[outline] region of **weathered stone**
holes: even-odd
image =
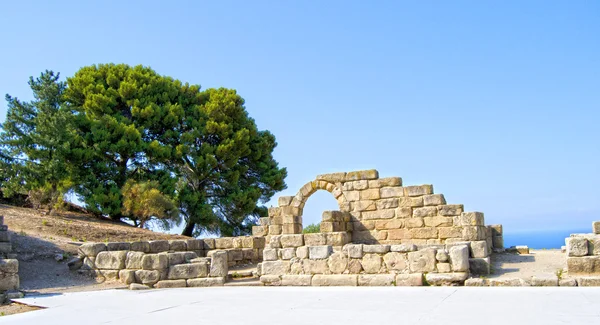
[[[184,251],[188,250],[186,240],[170,240],[169,243],[169,250],[172,251]]]
[[[360,200],[362,201],[357,201],[351,202],[351,209],[354,211],[374,211],[378,209],[376,201],[372,200]]]
[[[328,263],[329,269],[332,273],[336,274],[340,274],[344,272],[347,268],[348,264],[348,258],[341,252],[334,252],[328,259]]]
[[[120,270],[118,276],[120,282],[126,285],[130,285],[130,284],[135,282],[135,270],[128,270],[124,269],[126,270]]]
[[[233,248],[233,238],[229,237],[223,237],[221,238],[217,238],[215,239],[215,243],[216,249],[229,249]]]
[[[379,178],[379,175],[377,170],[372,169],[370,170],[365,170],[348,172],[345,176],[344,179],[346,181],[367,180],[374,180]]]
[[[326,245],[322,246],[310,246],[309,249],[309,258],[312,259],[327,259],[333,252],[332,246]]]
[[[282,276],[281,277],[281,285],[284,286],[309,286],[311,285],[312,275],[284,275]]]
[[[150,247],[150,252],[153,253],[167,252],[170,248],[169,242],[166,240],[158,240],[154,241],[150,241],[149,243]]]
[[[470,246],[471,250],[471,256],[475,258],[484,258],[488,256],[489,256],[488,246],[486,242],[487,241],[473,241]]]
[[[413,208],[411,207],[399,207],[394,210],[395,212],[395,217],[400,219],[411,218],[412,218],[413,214]]]
[[[544,276],[533,276],[531,280],[531,286],[558,286],[559,284],[559,280],[557,276],[555,275],[546,275]]]
[[[10,242],[11,240],[11,235],[9,231],[7,230],[0,229],[0,242]]]
[[[411,273],[431,272],[435,272],[435,265],[436,261],[435,259],[436,249],[423,249],[418,251],[408,253],[409,269]]]
[[[482,240],[486,238],[485,234],[485,230],[486,228],[482,226],[463,226],[462,233],[462,240],[469,241],[475,241]]]
[[[440,273],[449,273],[451,272],[451,268],[450,263],[439,262],[436,266],[437,268],[437,272]]]
[[[292,196],[282,196],[278,198],[278,205],[281,207],[285,206],[289,206],[291,203],[294,197]]]
[[[277,261],[271,261],[263,262],[262,265],[262,274],[267,275],[281,275],[286,274],[290,272],[290,265],[291,265],[289,261],[285,261],[279,260]]]
[[[214,251],[211,257],[211,261],[209,273],[210,277],[226,277],[228,273],[228,259],[227,255],[228,255],[226,251]],[[189,283],[188,281],[188,286],[190,286]]]
[[[142,269],[147,270],[162,270],[167,268],[168,266],[168,259],[167,254],[162,253],[164,254],[147,254],[142,257]]]
[[[423,218],[409,218],[405,220],[405,224],[406,228],[420,228],[424,226],[424,223]]]
[[[422,273],[414,273],[410,274],[400,274],[396,275],[396,286],[422,286],[423,284],[423,277]]]
[[[282,235],[280,241],[281,239],[281,244],[283,248],[292,247],[299,247],[304,245],[303,235],[301,234],[289,234],[287,235]]]
[[[266,237],[267,247],[272,248],[281,248],[281,235],[277,235],[273,236]]]
[[[493,236],[492,239],[492,245],[494,249],[503,249],[504,247],[504,245],[503,236]]]
[[[395,252],[405,253],[410,252],[418,250],[417,249],[416,245],[412,244],[400,244],[398,245],[391,245],[390,247],[390,251]]]
[[[204,242],[204,248],[208,250],[212,250],[216,248],[216,246],[215,239],[211,238],[206,238],[201,240]]]
[[[399,186],[395,187],[383,187],[379,189],[380,193],[380,197],[384,199],[389,198],[394,198],[403,197],[404,195],[404,188]],[[398,200],[396,198],[395,202],[397,208],[398,205]]]
[[[592,224],[592,230],[594,234],[600,234],[600,221],[594,221]]]
[[[437,207],[438,209],[438,215],[445,216],[460,216],[464,209],[463,205],[441,205]]]
[[[265,248],[263,251],[263,261],[273,261],[278,260],[278,249],[274,248]]]
[[[345,232],[333,232],[325,234],[326,241],[326,245],[335,246],[342,246],[350,242],[350,236]]]
[[[438,250],[436,254],[436,260],[440,262],[447,262],[449,259],[447,252],[446,252],[443,250]]]
[[[72,257],[67,263],[69,270],[74,271],[79,269],[83,266],[83,262],[84,258],[80,257]]]
[[[451,217],[437,216],[433,216],[435,217],[424,217],[423,219],[426,227],[450,227],[453,225],[453,221]]]
[[[281,259],[285,260],[289,260],[295,257],[296,248],[292,248],[294,247],[290,248],[284,248],[279,250],[279,252],[281,255]]]
[[[144,284],[145,285],[153,285],[160,280],[160,272],[157,270],[138,270],[136,271],[135,272],[135,282]]]
[[[316,260],[306,259],[308,260],[302,260],[302,264],[303,272],[306,274],[329,274],[330,272],[328,264],[326,259]]]
[[[149,286],[137,283],[131,283],[129,286],[129,290],[147,290],[152,288]]]
[[[409,197],[417,196],[421,196],[431,194],[433,194],[433,186],[431,185],[420,185],[418,186],[408,186],[404,187],[404,190],[405,196],[411,196]]]
[[[302,259],[307,259],[309,256],[308,246],[303,246],[302,247],[298,247],[296,250],[296,257]]]
[[[373,253],[384,254],[390,251],[390,245],[363,245],[363,253]]]
[[[567,253],[569,257],[579,257],[588,255],[588,241],[586,238],[582,237],[569,237],[571,238],[567,238]]]
[[[139,242],[134,242],[130,243],[130,250],[139,252],[148,253],[150,252],[150,243],[146,241],[137,241]]]
[[[125,261],[125,268],[128,269],[142,269],[142,260],[145,255],[143,252],[135,251],[128,251],[127,254]]]
[[[317,274],[312,277],[311,285],[314,286],[358,286],[358,275],[323,275]]]
[[[376,203],[376,209],[380,210],[385,209],[389,209],[396,208],[399,206],[399,202],[397,198],[388,198],[386,199],[377,200]],[[383,198],[383,193],[382,196]]]
[[[175,265],[179,264],[188,263],[193,259],[194,259],[198,257],[197,253],[185,251],[187,252],[181,252],[167,253],[168,260],[168,264],[171,265]]]
[[[388,253],[383,256],[383,260],[389,272],[390,271],[392,270],[404,272],[407,268],[407,253],[391,252],[389,253]]]
[[[252,235],[255,236],[261,236],[259,237],[265,236],[269,234],[269,226],[252,226]]]
[[[424,195],[423,198],[423,202],[425,206],[432,206],[445,205],[446,201],[443,194],[431,194],[429,195]]]
[[[106,244],[107,246],[107,250],[112,251],[126,251],[130,250],[131,246],[131,244],[127,242],[110,242]]]
[[[85,243],[79,247],[79,251],[83,253],[83,256],[90,257],[96,257],[100,252],[108,250],[105,244],[103,243]]]
[[[560,279],[559,282],[559,286],[564,287],[572,287],[577,286],[577,282],[576,280],[571,278],[566,278],[568,279]]]
[[[490,274],[491,270],[491,262],[490,257],[485,257],[487,258],[473,258],[469,259],[469,268],[471,273],[481,275],[485,275]]]
[[[186,282],[188,287],[206,287],[223,286],[225,282],[225,278],[223,277],[214,277],[210,278],[203,278],[187,279]]]
[[[378,189],[365,189],[367,190],[362,190],[359,192],[359,196],[360,200],[376,200],[380,199],[380,190]]]
[[[358,286],[395,286],[395,274],[362,274],[358,276]]]
[[[198,239],[187,239],[189,240],[185,240],[186,244],[187,250],[192,251],[203,250],[204,248],[203,241]]]
[[[96,257],[95,264],[98,269],[110,269],[119,270],[125,268],[125,263],[127,255],[127,251],[101,251]]]
[[[582,257],[571,257],[567,258],[567,265],[568,271],[570,275],[581,274],[600,274],[600,256],[584,256]]]
[[[454,273],[429,273],[425,274],[425,279],[428,284],[435,286],[459,285],[464,283],[468,276],[468,272],[458,272]]]
[[[101,270],[95,270],[96,278],[102,279],[104,281],[114,281],[118,280],[119,270],[115,270],[103,269]]]
[[[359,191],[346,191],[344,194],[345,197],[348,202],[355,202],[360,200],[360,196]]]
[[[157,288],[173,288],[186,287],[187,285],[185,278],[180,280],[162,280],[156,283],[155,286]]]
[[[17,259],[4,259],[0,258],[0,273],[18,273],[19,263]]]
[[[518,287],[523,286],[524,282],[522,279],[516,278],[508,278],[504,279],[500,278],[493,278],[495,279],[490,279],[488,280],[489,286],[494,287]]]
[[[422,228],[416,228],[410,229],[410,233],[412,238],[415,239],[437,239],[438,237],[438,232],[437,228],[431,227],[424,227]]]
[[[417,208],[413,209],[413,218],[417,218],[432,217],[437,215],[437,208],[435,207],[419,207],[421,208]]]
[[[362,267],[365,272],[370,274],[374,274],[379,273],[381,269],[382,259],[380,255],[376,254],[365,254],[362,260],[361,261]]]
[[[488,285],[486,280],[485,279],[477,278],[468,278],[464,283],[465,286],[470,286],[481,287],[486,286]]]
[[[460,225],[463,226],[484,226],[484,214],[480,212],[463,212],[460,217]]]
[[[4,274],[0,274],[0,291],[13,290],[18,290],[20,285],[19,278],[18,274],[14,273],[2,273]]]
[[[468,246],[464,245],[459,245],[457,246],[453,246],[449,248],[449,254],[450,262],[452,266],[452,270],[456,272],[465,272],[469,270],[469,251]]]
[[[600,278],[599,276],[596,276],[592,277],[587,277],[577,278],[577,282],[578,286],[583,287],[596,287],[600,286]]]
[[[395,217],[395,210],[391,209],[387,209],[389,210],[368,211],[362,212],[362,216],[363,220],[385,219],[390,219]]]
[[[362,258],[363,254],[363,245],[361,244],[349,244],[345,246],[345,247],[347,254],[350,258]]]

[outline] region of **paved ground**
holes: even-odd
[[[310,287],[219,287],[213,288],[187,288],[138,291],[116,290],[70,293],[59,295],[22,299],[21,302],[49,307],[48,309],[1,317],[0,324],[42,324],[47,325],[71,323],[96,324],[142,324],[146,325],[179,323],[184,324],[305,324],[443,324],[447,325],[458,324],[511,324],[600,324],[600,288],[537,288],[529,287],[497,288],[453,287],[353,287],[320,288]]]

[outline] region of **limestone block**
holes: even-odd
[[[360,196],[359,191],[348,191],[344,193],[344,196],[348,202],[355,202],[360,200]]]
[[[282,196],[278,198],[278,205],[281,207],[285,206],[289,206],[291,203],[294,197],[292,196]]]
[[[485,238],[485,227],[481,226],[463,226],[462,233],[462,239],[466,241],[471,241],[484,240]]]
[[[530,247],[522,245],[520,246],[516,246],[515,248],[517,252],[517,253],[522,254],[528,254],[530,253],[529,248]]]
[[[142,269],[147,270],[163,270],[167,268],[168,266],[168,257],[166,253],[163,253],[159,254],[145,254],[142,258]]]
[[[83,262],[82,269],[87,270],[89,270],[96,269],[95,262],[95,257],[85,257],[83,260]]]
[[[418,186],[408,186],[404,187],[404,192],[405,196],[413,197],[416,196],[421,196],[431,194],[433,194],[433,186],[431,185],[422,185]]]
[[[283,224],[282,227],[282,233],[283,235],[290,234],[301,234],[302,232],[302,225],[297,223],[295,224]]]
[[[130,290],[146,290],[151,289],[151,286],[149,286],[137,283],[131,283],[128,288]]]
[[[347,268],[348,264],[348,258],[341,252],[334,252],[328,259],[328,264],[330,272],[334,274],[340,274],[344,272]]]
[[[233,238],[229,237],[224,237],[220,238],[216,238],[215,240],[215,243],[216,249],[229,249],[234,248],[233,242]]]
[[[431,227],[425,227],[421,228],[414,228],[410,229],[411,238],[418,239],[433,239],[438,238],[438,232],[437,228]]]
[[[290,247],[292,248],[284,248],[279,250],[279,252],[281,255],[281,259],[285,260],[289,260],[295,257],[296,248]]]
[[[395,274],[362,274],[358,276],[358,286],[395,286]]]
[[[460,238],[462,241],[462,227],[439,227],[438,230],[438,235],[440,239],[455,238]]]
[[[302,260],[302,269],[305,274],[329,274],[330,272],[328,264],[326,259],[314,260],[308,259],[306,260]]]
[[[438,209],[438,215],[445,216],[460,216],[464,210],[464,206],[462,205],[441,205],[437,207]]]
[[[157,240],[155,241],[151,241],[149,242],[150,246],[150,252],[153,253],[157,253],[169,251],[170,247],[169,242],[166,240]]]
[[[422,197],[400,197],[399,199],[398,197],[399,207],[410,207],[414,208],[418,207],[422,207],[424,206],[423,199]]]
[[[350,236],[345,232],[331,232],[333,233],[329,233],[325,234],[326,241],[325,245],[336,246],[342,246],[350,242]]]
[[[469,273],[467,272],[457,272],[453,273],[429,273],[425,274],[425,279],[428,284],[435,286],[446,286],[459,284],[463,284],[468,277]]]
[[[386,198],[388,199],[383,199],[375,201],[376,203],[376,209],[380,210],[387,209],[397,208],[399,205],[399,200],[396,198]]]
[[[273,261],[278,260],[278,249],[274,248],[265,248],[263,251],[263,261]]]
[[[206,238],[201,240],[205,243],[204,244],[205,249],[210,250],[216,249],[216,246],[215,239],[211,238]]]
[[[346,181],[367,180],[374,180],[379,178],[379,175],[377,170],[372,169],[370,170],[365,170],[348,172],[345,176],[344,180]]]
[[[304,245],[304,236],[301,234],[288,234],[286,235],[282,235],[280,241],[281,239],[281,244],[283,248],[292,247],[299,247]]]
[[[270,236],[266,238],[267,246],[269,248],[282,248],[281,241],[281,235],[273,235],[275,236]]]
[[[566,278],[568,279],[560,279],[559,282],[559,286],[564,287],[572,287],[577,286],[577,282],[576,280],[571,278]]]
[[[285,261],[280,260],[276,261],[266,261],[262,263],[262,274],[267,275],[281,275],[289,273],[291,264],[290,261]]]
[[[405,219],[405,227],[408,228],[419,228],[424,227],[424,222],[423,218],[407,218],[409,219]]]
[[[441,263],[437,263],[437,272],[440,273],[449,273],[451,272],[451,268],[450,263],[446,263],[440,262]]]
[[[472,241],[470,246],[471,250],[471,257],[478,258],[484,258],[488,256],[489,256],[488,246],[486,242],[487,241]]]
[[[484,226],[484,214],[480,212],[463,212],[460,217],[460,225],[465,226]]]
[[[323,245],[321,246],[310,246],[308,247],[309,251],[309,259],[327,259],[333,252],[332,246],[327,245]]]
[[[493,248],[497,248],[500,249],[504,248],[504,245],[503,236],[493,236],[492,239],[492,244]]]
[[[349,274],[347,275],[321,275],[319,274],[312,277],[311,285],[314,286],[358,286],[358,276]]]
[[[209,257],[198,257],[188,261],[191,263],[198,263],[208,265],[206,266],[210,265],[211,261],[211,258]]]
[[[145,285],[153,285],[160,280],[160,272],[157,270],[136,270],[135,273],[135,282],[144,284]]]
[[[533,276],[531,280],[531,286],[552,286],[554,287],[559,285],[559,280],[557,276],[555,275],[547,275],[543,276]]]
[[[436,254],[436,260],[440,262],[447,262],[449,259],[448,253],[443,250],[438,250]]]
[[[296,257],[300,259],[307,259],[309,255],[308,251],[308,247],[306,246],[301,246],[303,247],[298,247],[296,250]]]
[[[169,250],[172,251],[184,251],[188,250],[187,243],[187,241],[185,240],[170,240],[169,243]]]
[[[567,257],[567,266],[569,275],[582,274],[600,274],[600,256],[586,256],[582,257]]]
[[[600,221],[594,221],[592,224],[593,233],[596,234],[600,234]]]
[[[444,205],[447,203],[443,194],[431,194],[429,195],[424,195],[423,198],[423,202],[425,206],[433,206]]]
[[[399,207],[394,210],[395,212],[395,217],[401,219],[408,218],[412,218],[413,216],[413,208],[411,207]]]
[[[374,230],[375,228],[375,221],[371,220],[367,220],[363,221],[360,221],[352,222],[352,227],[354,231],[361,231]]]
[[[125,268],[128,269],[141,269],[142,267],[142,260],[145,255],[143,252],[132,251],[128,251],[126,256],[125,263]]]
[[[413,209],[413,218],[433,217],[437,215],[437,209],[438,208],[429,206],[430,207],[422,207]]]
[[[502,236],[503,234],[503,229],[501,224],[498,224],[494,225],[489,225],[488,228],[489,226],[492,230],[492,236]]]
[[[416,245],[412,244],[400,244],[398,245],[391,245],[390,247],[390,251],[393,252],[405,253],[410,252],[418,250],[417,249]]]
[[[226,277],[228,272],[228,265],[227,261],[228,259],[226,251],[214,251],[211,257],[210,271],[209,272],[210,277]]]
[[[119,270],[125,268],[125,262],[127,255],[127,251],[104,251],[99,253],[96,257],[95,264],[98,269],[108,269]]]
[[[349,259],[347,268],[349,274],[358,274],[362,272],[363,271],[361,261],[360,259]]]
[[[187,285],[185,278],[180,280],[162,280],[156,283],[155,286],[157,288],[173,288],[186,287]]]
[[[495,279],[490,279],[488,280],[489,286],[494,287],[518,287],[523,286],[524,282],[522,279],[516,278],[508,278],[504,279],[500,278],[493,278]]]
[[[168,272],[168,279],[171,280],[186,279],[202,277],[207,277],[208,273],[208,267],[206,264],[198,263],[190,263],[188,264],[181,264],[170,266]]]
[[[355,190],[365,190],[369,188],[368,180],[360,180],[352,182],[352,188]]]
[[[374,211],[378,209],[378,207],[375,200],[359,200],[361,201],[357,201],[351,202],[351,209],[354,211],[360,211],[358,212],[367,211]]]
[[[388,270],[389,271],[393,270],[403,272],[407,270],[408,263],[407,262],[407,253],[391,252],[383,255],[383,260]]]
[[[120,282],[126,285],[130,285],[130,284],[135,282],[135,270],[131,270],[123,269],[125,270],[120,270],[118,276]]]
[[[567,238],[567,253],[569,257],[579,257],[588,255],[588,241],[586,238],[582,237],[569,237],[571,238]]]
[[[384,178],[373,180],[369,180],[368,183],[369,188],[376,188],[387,187],[402,186],[402,179],[399,177],[387,177],[389,178]]]
[[[473,258],[469,259],[469,268],[471,273],[481,275],[487,275],[491,273],[491,262],[490,257],[485,257],[487,258]]]
[[[197,258],[198,256],[196,253],[192,252],[184,251],[186,252],[179,252],[167,253],[168,260],[168,264],[170,265],[174,265],[179,264],[188,263],[193,259]]]
[[[345,181],[346,173],[347,172],[337,172],[339,173],[334,173],[317,175],[316,180],[322,180],[332,182],[341,182]]]
[[[388,240],[396,240],[409,239],[413,237],[410,233],[409,229],[391,229],[389,230],[388,231]]]
[[[403,197],[404,195],[404,188],[399,186],[396,186],[392,187],[383,187],[379,189],[380,195],[380,197],[384,199],[389,198],[394,198]],[[398,199],[396,199],[396,204],[398,203]]]
[[[347,254],[350,258],[359,258],[359,259],[363,257],[363,245],[361,244],[349,244],[345,246],[345,247]]]
[[[258,219],[258,226],[267,226],[271,225],[271,219],[268,217],[263,217]]]
[[[423,249],[418,251],[408,253],[409,269],[411,273],[432,272],[436,271],[435,270],[436,259],[435,261],[436,249]]]
[[[312,275],[284,275],[282,276],[281,277],[281,285],[284,286],[309,286],[311,285]]]
[[[148,253],[150,252],[150,245],[148,241],[139,241],[137,242],[131,242],[130,245],[130,250],[139,252]]]
[[[451,265],[453,271],[458,272],[465,272],[469,270],[469,249],[467,245],[459,245],[457,246],[453,246],[449,248],[449,256]]]
[[[390,251],[390,245],[363,245],[363,253],[371,253],[384,254]]]
[[[365,272],[371,274],[375,274],[380,272],[382,263],[382,259],[380,255],[372,253],[368,254],[365,254],[362,259],[361,262],[362,267]]]
[[[423,284],[423,277],[422,273],[414,273],[410,274],[400,274],[396,275],[396,286],[422,286]]]
[[[578,278],[577,281],[578,286],[583,287],[596,287],[600,286],[600,277],[581,277],[583,278]]]
[[[264,236],[268,235],[268,230],[269,230],[268,226],[252,226],[252,235],[255,236]]]
[[[468,278],[464,283],[465,286],[471,286],[480,287],[487,286],[488,284],[486,280],[481,278]]]
[[[18,273],[19,263],[17,259],[4,259],[0,258],[0,273]]]
[[[0,291],[14,290],[18,290],[19,289],[20,283],[18,274],[14,273],[0,273]]]
[[[395,210],[393,209],[390,209],[386,210],[368,211],[362,212],[362,216],[363,220],[385,219],[390,219],[395,217]]]
[[[130,250],[131,246],[131,244],[127,242],[110,242],[106,244],[107,246],[107,250],[110,251],[121,251],[121,250],[125,251]]]
[[[453,224],[453,219],[450,217],[439,216],[436,216],[432,217],[425,217],[423,218],[425,226],[430,227],[451,227]]]
[[[90,257],[96,257],[100,252],[108,250],[105,244],[103,243],[85,243],[79,247],[79,251],[83,253],[83,256]]]
[[[225,282],[225,278],[223,277],[215,277],[211,278],[203,278],[187,279],[186,282],[188,287],[206,287],[223,286]]]

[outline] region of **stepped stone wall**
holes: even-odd
[[[573,234],[568,238],[566,239],[567,257],[567,268],[569,275],[600,275],[600,220],[592,223],[593,233],[587,234]]]
[[[5,292],[19,289],[20,283],[18,274],[19,264],[17,259],[12,258],[11,253],[12,249],[10,231],[9,233],[8,228],[4,223],[4,217],[0,215],[0,293],[4,294]]]

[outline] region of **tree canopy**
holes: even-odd
[[[185,221],[183,235],[197,235],[203,231],[228,235],[248,234],[257,217],[266,214],[265,204],[276,192],[285,188],[286,169],[279,167],[272,154],[276,144],[275,137],[268,131],[261,131],[245,109],[243,100],[235,90],[225,88],[201,90],[199,85],[191,85],[157,73],[149,67],[120,64],[100,64],[82,68],[65,82],[60,82],[57,74],[47,71],[38,78],[29,80],[36,100],[29,102],[22,102],[7,95],[8,113],[0,135],[0,185],[5,195],[40,188],[50,188],[62,194],[70,190],[77,194],[88,210],[119,220],[125,217],[143,226],[151,217],[176,223],[180,218]]]

